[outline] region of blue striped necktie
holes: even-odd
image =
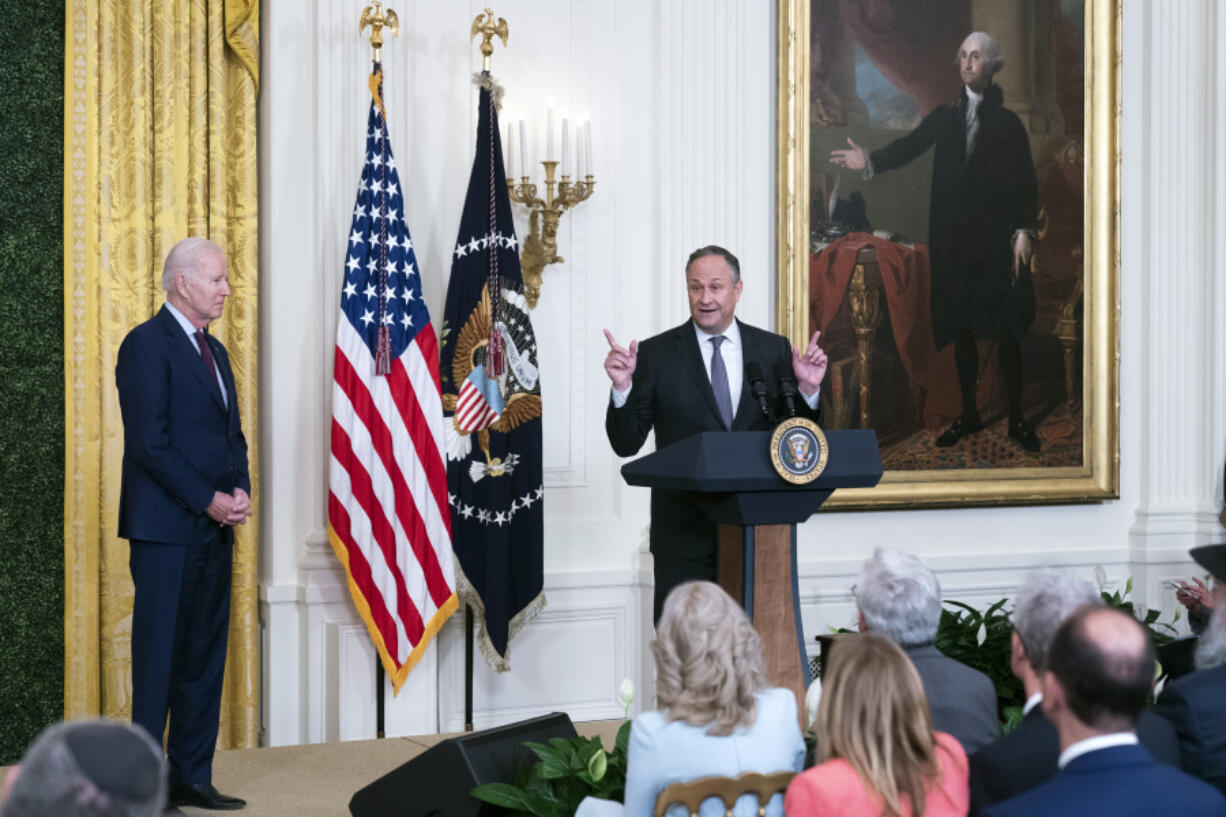
[[[728,377],[725,365],[720,350],[720,345],[727,339],[722,335],[710,337],[710,341],[713,345],[713,352],[710,370],[710,378],[716,401],[725,427],[730,429],[733,421],[733,414]]]

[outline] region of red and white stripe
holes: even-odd
[[[465,380],[457,395],[457,405],[454,417],[456,426],[460,431],[471,432],[483,430],[499,420],[500,414],[491,406],[470,378]]]
[[[381,650],[397,670],[390,673],[397,690],[431,636],[455,607],[455,584],[446,470],[443,454],[443,417],[437,363],[437,341],[432,326],[426,324],[386,376],[375,376],[375,361],[367,345],[342,313],[339,320],[335,361],[331,439],[329,525],[334,547],[346,564],[355,600]]]

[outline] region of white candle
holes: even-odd
[[[567,166],[568,158],[568,119],[564,117],[562,120],[562,126],[561,147],[562,151],[561,158],[561,175],[568,175],[568,170]]]
[[[526,176],[530,174],[530,168],[526,158],[526,145],[527,143],[524,119],[519,121],[519,132],[520,142],[519,142],[521,166],[520,168],[521,174]]]
[[[575,175],[577,181],[583,178],[584,159],[582,146],[583,144],[582,139],[583,125],[579,123],[576,127],[576,146],[575,150],[576,160]]]
[[[585,118],[584,132],[585,144],[584,152],[585,156],[584,166],[586,175],[592,175],[593,169],[591,151],[591,132],[590,119]]]
[[[545,161],[552,161],[554,154],[553,129],[553,113],[552,100],[550,100],[547,115],[547,129],[546,152]]]
[[[506,136],[506,140],[503,146],[503,153],[505,161],[505,172],[507,177],[514,178],[514,146],[513,142],[514,132],[514,128],[512,122],[508,119],[508,123]]]

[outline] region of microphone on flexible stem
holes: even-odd
[[[797,384],[791,365],[785,361],[778,361],[773,369],[775,377],[778,382],[780,393],[783,399],[785,418],[791,418],[796,416],[796,411],[794,399],[796,394]]]
[[[751,393],[756,399],[763,415],[769,424],[775,424],[775,419],[768,402],[768,394],[761,365],[753,360],[745,364],[746,378],[750,386]]]

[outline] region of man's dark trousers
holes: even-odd
[[[220,531],[211,543],[187,545],[132,540],[130,551],[130,568],[135,588],[131,643],[133,687],[132,720],[148,731],[160,743],[170,713],[170,730],[167,747],[171,783],[211,783],[211,764],[219,728],[219,710],[225,663],[230,603],[232,547]],[[161,614],[167,610],[178,612],[174,616]]]

